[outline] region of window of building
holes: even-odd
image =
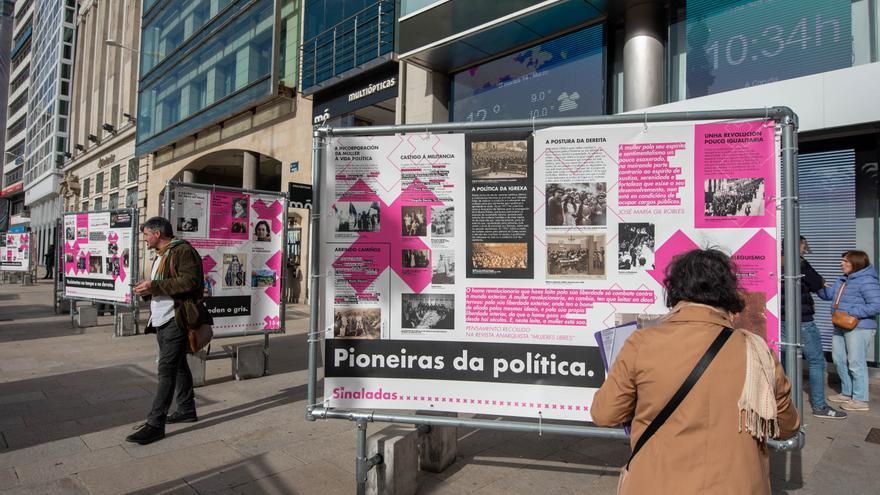
[[[91,179],[92,178],[88,177],[83,180],[82,191],[83,198],[84,197],[88,197],[90,194],[90,187]]]
[[[100,172],[96,175],[95,186],[95,193],[99,193],[103,192],[104,188],[104,172]]]
[[[103,209],[102,197],[98,197],[94,199],[94,211],[98,211]]]
[[[117,209],[119,205],[119,194],[117,193],[111,193],[109,196],[108,209]]]
[[[186,2],[168,2],[161,8],[151,13],[143,20],[143,28],[141,58],[141,67],[142,73],[147,73],[159,64],[166,56],[170,55],[181,47],[185,41],[197,35],[205,29],[208,22],[223,11],[233,0],[197,0]],[[149,0],[144,3],[144,12],[148,11],[153,3]],[[238,11],[246,2],[238,2],[231,10]],[[224,12],[224,18],[228,18],[228,13]]]
[[[110,189],[114,189],[119,187],[120,171],[120,166],[116,165],[111,168],[110,177]]]
[[[138,187],[132,187],[127,189],[125,199],[125,208],[136,208],[138,200]]]
[[[137,158],[132,158],[128,160],[127,177],[129,183],[133,182],[137,182],[139,177],[139,171],[138,162]]]
[[[81,207],[81,211],[88,211],[89,209],[89,202],[87,201],[83,201]]]

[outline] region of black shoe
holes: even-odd
[[[164,428],[158,428],[148,424],[142,424],[136,432],[126,437],[126,441],[142,445],[146,445],[162,439],[165,437],[165,433]]]
[[[197,415],[195,411],[188,413],[183,413],[176,411],[168,415],[166,419],[166,423],[193,423],[198,421]]]

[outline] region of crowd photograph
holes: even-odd
[[[427,268],[430,264],[430,252],[426,249],[404,249],[402,252],[402,264],[403,268]]]
[[[618,270],[624,272],[630,272],[654,269],[655,227],[653,223],[621,223],[618,227]]]
[[[334,308],[334,334],[335,338],[367,339],[379,339],[381,335],[381,308]]]
[[[511,141],[480,141],[471,143],[471,166],[473,179],[519,179],[526,178],[528,174],[528,142],[524,140],[513,140]]]
[[[547,238],[547,279],[599,279],[605,277],[605,235],[589,235],[585,234],[567,235],[555,235],[549,234]]]
[[[455,284],[455,271],[454,250],[436,250],[433,252],[432,269],[432,284]]]
[[[431,233],[433,237],[454,237],[454,206],[433,206],[431,212]]]
[[[734,178],[732,179],[709,179],[704,182],[705,196],[705,216],[709,217],[752,216],[763,216],[765,199],[764,178]]]
[[[607,221],[606,188],[606,182],[593,182],[591,183],[548,183],[546,187],[546,226],[605,226]]]
[[[451,330],[454,326],[454,294],[402,294],[402,328],[413,329],[438,329]]]
[[[418,236],[422,237],[427,235],[427,229],[426,206],[405,206],[401,208],[402,228],[401,236]]]
[[[476,269],[526,269],[528,266],[528,245],[525,243],[474,243],[472,249],[472,258],[471,256],[472,267]]]
[[[338,202],[333,207],[334,214],[337,218],[336,232],[378,232],[380,229],[380,209],[377,202]]]

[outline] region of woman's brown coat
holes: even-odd
[[[746,337],[737,331],[727,342],[684,400],[657,432],[646,443],[630,465],[630,471],[620,493],[633,494],[770,494],[768,457],[765,449],[745,431],[739,432],[739,409],[737,405],[744,384],[746,360]],[[631,448],[676,391],[723,327],[732,325],[727,313],[708,306],[690,303],[679,303],[659,326],[636,331],[627,341],[600,390],[595,395],[591,410],[593,421],[600,426],[616,426],[632,418]],[[790,397],[790,385],[779,363],[776,359],[776,393],[780,438],[789,438],[796,433],[800,425],[799,417]]]

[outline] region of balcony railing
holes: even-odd
[[[393,0],[379,0],[379,1],[312,38],[303,42],[301,57],[302,79],[302,89],[308,89],[391,52],[393,48],[395,16]]]

